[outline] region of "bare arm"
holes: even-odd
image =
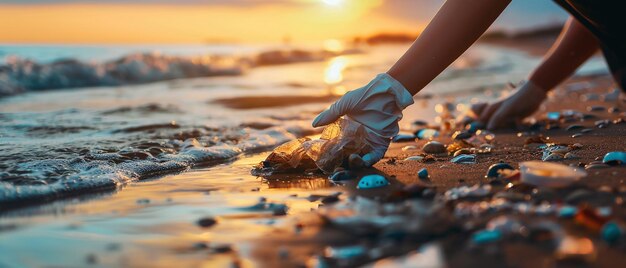
[[[529,78],[534,84],[545,90],[549,90],[555,87],[568,77],[582,64],[598,51],[599,45],[598,41],[593,34],[575,19],[570,18],[565,25],[558,39],[553,45],[541,64],[532,73]]]
[[[475,42],[488,28],[509,4],[511,0],[447,0],[420,36],[407,51],[387,73],[398,81],[414,95],[427,85]]]

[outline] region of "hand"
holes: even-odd
[[[389,145],[391,138],[396,135],[399,131],[398,121],[402,118],[402,110],[413,103],[412,95],[405,89],[403,85],[387,74],[384,73],[379,75],[367,85],[361,88],[348,92],[333,104],[329,108],[318,115],[312,123],[313,127],[317,127],[324,126],[336,121],[342,116],[346,115],[349,119],[353,120],[365,126],[366,132],[366,138],[372,149],[363,156],[353,155],[350,156],[350,161],[351,167],[367,167],[371,166],[382,159]]]
[[[524,119],[534,113],[539,107],[546,97],[546,91],[529,81],[518,88],[517,92],[507,98],[492,104],[476,109],[479,115],[479,121],[485,124],[489,130],[514,126],[519,126]]]

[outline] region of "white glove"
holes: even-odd
[[[333,104],[329,108],[318,115],[312,123],[313,127],[320,127],[334,122],[344,115],[353,120],[365,126],[367,136],[365,137],[371,146],[372,150],[363,156],[353,155],[350,156],[350,162],[351,166],[371,166],[383,158],[392,137],[398,134],[399,130],[398,122],[402,117],[402,110],[414,103],[412,96],[404,87],[402,84],[386,73],[381,73],[368,84],[361,88],[348,92]]]

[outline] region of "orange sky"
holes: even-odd
[[[331,0],[295,0],[304,4],[262,4],[242,6],[221,5],[131,4],[72,4],[0,5],[0,25],[4,26],[0,33],[0,42],[39,43],[200,43],[218,40],[242,42],[278,42],[288,35],[295,41],[323,40],[330,38],[343,38],[389,30],[400,32],[418,32],[424,26],[426,21],[400,19],[373,12],[382,5],[382,0],[365,0],[353,1]],[[338,1],[338,5],[332,5],[332,1]]]

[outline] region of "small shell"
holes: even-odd
[[[367,175],[361,178],[361,179],[358,184],[357,188],[360,189],[370,189],[382,187],[389,185],[389,181],[384,177],[380,175],[374,174],[372,175]]]
[[[445,145],[439,142],[435,141],[431,141],[427,143],[422,148],[425,153],[432,154],[437,154],[446,152],[446,150]]]
[[[462,164],[475,164],[476,162],[476,155],[470,154],[461,154],[451,159],[452,164],[453,163]]]
[[[416,135],[418,139],[431,139],[439,136],[439,131],[438,131],[434,129],[423,129],[416,132]]]

